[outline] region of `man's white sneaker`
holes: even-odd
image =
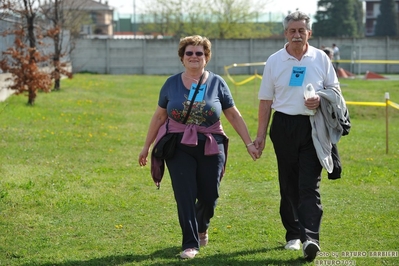
[[[288,241],[286,245],[285,244],[285,249],[292,250],[300,250],[300,245],[301,241],[298,239],[295,239]]]
[[[196,255],[197,253],[198,255],[198,250],[194,248],[189,248],[187,249],[186,249],[180,254],[181,258],[186,259],[193,259]]]
[[[311,262],[312,261],[316,258],[317,254],[320,250],[320,248],[318,244],[312,241],[311,241],[308,240],[303,243],[303,251],[304,257],[307,261]]]

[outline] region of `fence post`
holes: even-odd
[[[386,110],[386,154],[388,154],[388,150],[389,144],[388,146],[389,140],[388,141],[389,134],[389,127],[388,110],[389,104],[388,104],[390,96],[389,98],[389,92],[386,92],[385,94]]]
[[[105,50],[106,56],[104,57],[106,57],[105,61],[106,67],[105,65],[106,70],[106,74],[110,74],[111,73],[110,70],[110,41],[108,38],[105,41]]]

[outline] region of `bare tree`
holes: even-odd
[[[93,24],[90,11],[90,6],[92,5],[92,1],[88,0],[46,0],[44,5],[40,5],[40,9],[45,18],[45,22],[51,22],[51,27],[47,31],[45,36],[51,38],[54,46],[52,79],[54,79],[54,90],[59,90],[61,86],[61,75],[64,75],[72,79],[72,72],[68,70],[68,60],[61,60],[64,59],[69,58],[75,46],[75,39],[80,37],[81,27],[83,25]],[[101,31],[101,29],[96,29],[93,31]]]
[[[70,28],[71,29],[76,28],[73,26],[75,22],[80,20],[75,20],[69,16],[68,9],[65,8],[65,1],[61,0],[53,0],[40,7],[41,11],[45,18],[45,20],[49,20],[52,24],[46,32],[46,36],[52,39],[54,48],[54,52],[52,57],[53,69],[50,76],[54,79],[54,90],[60,90],[61,86],[61,76],[64,75],[72,79],[72,72],[68,70],[68,63],[60,61],[62,58],[69,55],[72,51],[74,46],[73,43],[73,35],[69,34],[69,40],[63,40],[66,36],[66,31],[71,32]],[[69,1],[69,6],[74,3],[73,1]],[[80,14],[78,11],[76,14]]]
[[[14,4],[11,2],[3,0],[0,0],[0,20],[6,20],[11,16],[10,14],[10,10]]]

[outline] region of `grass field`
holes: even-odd
[[[260,161],[252,161],[239,137],[223,117],[224,128],[231,140],[226,173],[221,185],[219,203],[210,227],[210,242],[194,260],[182,261],[178,256],[181,245],[181,234],[169,177],[165,176],[159,191],[152,182],[149,166],[139,167],[138,156],[143,144],[149,122],[157,103],[158,92],[166,76],[122,76],[78,74],[71,80],[62,80],[61,91],[47,94],[40,93],[33,108],[26,105],[27,98],[23,96],[12,96],[0,105],[0,265],[82,266],[151,265],[303,265],[302,251],[289,251],[282,249],[284,234],[279,215],[279,194],[276,163],[270,139]],[[324,211],[321,233],[322,252],[315,262],[308,265],[399,265],[399,203],[399,110],[389,107],[389,152],[386,154],[385,108],[350,105],[352,129],[348,136],[343,137],[338,145],[343,165],[343,174],[341,180],[328,180],[324,171],[322,183],[322,200]],[[395,81],[341,80],[344,97],[349,101],[383,102],[385,92],[389,92],[393,102],[399,103],[399,83]],[[237,105],[248,125],[251,135],[255,137],[257,126],[257,93],[259,82],[255,80],[243,86],[236,87],[229,83]],[[246,77],[234,77],[240,81]]]

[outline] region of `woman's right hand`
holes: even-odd
[[[168,116],[165,108],[162,108],[158,106],[153,116],[152,117],[149,127],[146,139],[142,150],[139,155],[139,165],[144,167],[147,163],[147,159],[149,152],[151,144],[152,143],[153,143],[157,135],[159,129],[165,122]]]
[[[149,149],[145,147],[143,147],[143,148],[139,155],[139,165],[142,166],[146,166],[147,162],[148,152],[149,154]]]

